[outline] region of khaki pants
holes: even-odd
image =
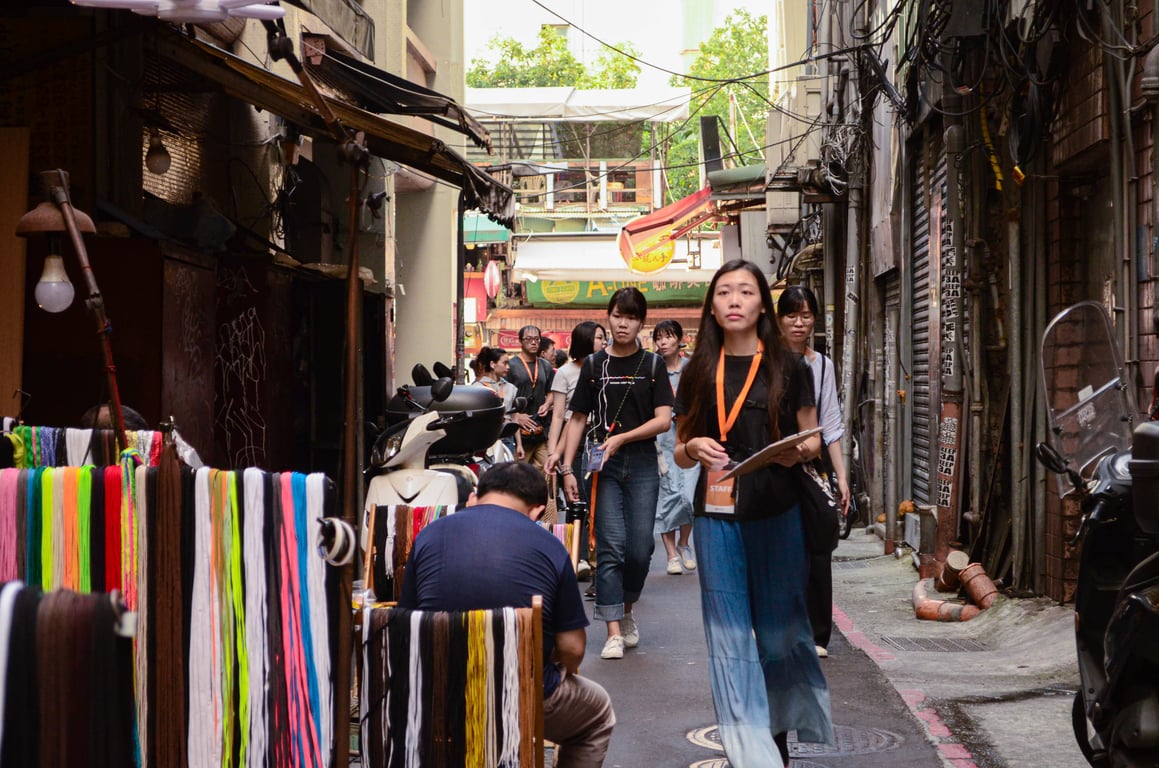
[[[590,679],[565,673],[558,687],[544,703],[544,734],[546,739],[556,744],[555,768],[601,768],[616,720],[609,696],[604,688]]]

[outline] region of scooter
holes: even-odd
[[[459,502],[459,489],[455,475],[426,467],[429,449],[447,435],[447,428],[466,419],[466,414],[462,411],[443,413],[415,401],[408,388],[399,388],[396,398],[414,403],[413,407],[420,413],[413,418],[399,421],[386,429],[375,441],[366,475],[369,479],[361,525],[361,546],[369,577],[365,586],[379,585],[380,591],[393,576],[385,561],[386,553],[380,552],[387,537],[385,516],[380,517],[378,512],[397,505],[440,507],[455,507]],[[453,388],[451,379],[440,379],[429,386],[432,403],[446,401]]]
[[[1082,543],[1075,599],[1076,650],[1081,683],[1072,707],[1072,724],[1078,746],[1091,766],[1159,766],[1159,505],[1159,423],[1145,422],[1132,429],[1138,413],[1108,314],[1099,302],[1082,302],[1063,311],[1048,326],[1043,336],[1041,361],[1049,430],[1049,443],[1040,443],[1035,451],[1040,462],[1059,477],[1059,496],[1078,496],[1083,517],[1071,544]]]

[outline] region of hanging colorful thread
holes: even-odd
[[[266,625],[266,585],[267,579],[264,543],[265,528],[264,473],[253,467],[243,472],[245,520],[244,524],[245,628],[246,651],[249,661],[248,723],[242,723],[249,730],[249,742],[247,754],[247,768],[263,768],[266,764],[268,723],[266,701],[267,676],[270,664]]]

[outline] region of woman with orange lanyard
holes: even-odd
[[[572,400],[562,459],[557,471],[563,475],[564,490],[570,503],[579,499],[578,483],[572,468],[581,438],[590,425],[587,470],[594,473],[591,492],[596,540],[595,602],[594,619],[606,621],[608,637],[600,656],[604,659],[623,659],[625,648],[634,648],[641,638],[631,609],[642,593],[655,543],[653,530],[659,487],[659,472],[655,438],[670,429],[673,394],[660,356],[641,348],[637,338],[646,315],[646,299],[636,287],[624,287],[613,293],[608,305],[608,324],[613,339],[610,347],[585,357]]]
[[[722,479],[730,462],[743,460],[773,441],[817,425],[811,370],[784,345],[776,322],[774,306],[765,276],[753,263],[734,259],[718,269],[709,286],[693,355],[682,376],[676,400],[677,428],[676,463],[683,467],[702,466],[694,508],[694,542],[699,568],[702,609],[710,662],[710,681],[722,745],[733,768],[765,768],[789,764],[787,732],[796,729],[798,741],[832,743],[828,688],[814,646],[805,597],[808,563],[791,467],[818,455],[821,448],[818,434],[775,454],[767,466],[729,481]]]

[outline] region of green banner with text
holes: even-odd
[[[641,291],[650,306],[697,306],[702,303],[707,289],[707,283],[666,282],[656,281],[626,282],[612,281],[558,281],[542,280],[533,282],[526,279],[523,283],[528,302],[534,307],[593,307],[606,308],[608,300],[618,289],[632,285]]]

